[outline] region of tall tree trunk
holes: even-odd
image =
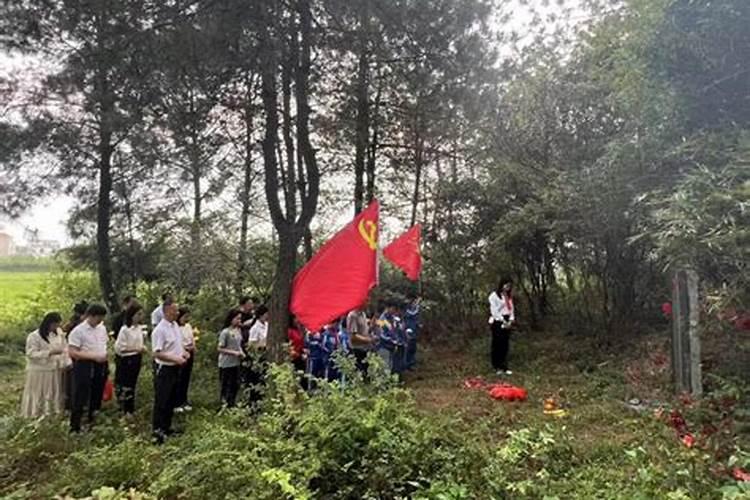
[[[356,91],[357,107],[355,153],[355,188],[354,192],[355,214],[360,213],[363,209],[365,165],[369,139],[369,54],[367,46],[369,27],[369,0],[364,0],[360,11],[359,42],[359,54]]]
[[[112,313],[116,312],[119,308],[118,300],[113,281],[113,274],[111,264],[110,236],[112,177],[111,166],[113,150],[112,142],[113,134],[113,114],[115,106],[115,96],[110,88],[106,69],[101,61],[94,80],[95,91],[98,97],[100,106],[98,138],[99,184],[97,206],[97,227],[96,231],[97,249],[97,267],[101,292],[107,306]],[[97,21],[97,42],[100,48],[104,51],[105,43],[105,24],[107,15],[102,4]]]
[[[202,235],[202,207],[201,174],[199,160],[196,153],[194,151],[191,155],[191,161],[193,197],[193,217],[191,225],[191,260],[192,264],[190,272],[188,274],[188,281],[190,289],[194,292],[200,288],[203,274],[203,268],[200,262],[201,261],[202,243],[201,239]]]
[[[305,228],[304,235],[304,245],[305,257],[306,261],[312,260],[313,255],[313,242],[312,233],[310,229],[309,225]]]
[[[294,10],[299,16],[299,37],[296,32],[296,15],[280,16],[278,11],[285,6],[268,0],[266,7],[267,19],[262,19],[260,24],[262,83],[262,98],[266,120],[263,147],[265,178],[265,192],[270,214],[279,239],[276,275],[269,305],[271,317],[268,338],[268,350],[270,359],[279,363],[286,358],[285,343],[291,293],[291,283],[296,267],[296,256],[298,244],[315,213],[319,192],[319,172],[314,150],[309,138],[309,80],[313,31],[310,0],[298,0]],[[276,152],[279,128],[277,74],[278,64],[277,51],[281,43],[288,43],[290,57],[282,57],[282,71],[288,71],[293,63],[294,94],[296,106],[296,144],[305,166],[306,178],[306,189],[301,189],[297,182],[294,168],[287,167],[280,176],[280,167]],[[289,36],[283,36],[283,40],[272,36],[278,32],[280,18],[288,22]],[[284,179],[285,204],[286,214],[279,199],[280,177]],[[296,195],[299,190],[301,198],[301,211],[298,218]]]
[[[415,151],[414,155],[415,163],[415,179],[411,202],[411,211],[410,226],[415,226],[417,219],[421,182],[422,180],[423,158],[423,150],[424,142],[418,134],[415,143]]]
[[[113,276],[111,264],[110,239],[111,201],[112,182],[111,167],[112,148],[111,143],[111,133],[106,125],[100,133],[99,148],[99,184],[97,210],[97,250],[98,272],[101,291],[108,308],[113,313],[118,310],[118,301],[113,282]]]
[[[126,186],[123,183],[122,188],[122,195],[124,202],[124,207],[127,223],[127,233],[130,256],[130,263],[131,281],[130,292],[134,294],[137,286],[138,272],[138,262],[136,256],[136,249],[133,222],[132,203]]]
[[[370,119],[372,131],[372,139],[369,144],[366,171],[367,182],[366,189],[366,203],[369,205],[375,198],[376,164],[379,136],[379,125],[378,120],[381,101],[381,82],[379,78],[378,86],[374,102],[374,107],[370,115]]]
[[[248,90],[243,119],[245,128],[244,133],[244,160],[243,183],[241,194],[240,235],[238,258],[238,270],[235,291],[238,296],[242,293],[243,286],[248,270],[249,257],[248,244],[248,236],[250,209],[250,196],[254,177],[253,174],[253,154],[254,150],[253,131],[253,118],[252,103],[253,99],[251,82],[247,81]]]

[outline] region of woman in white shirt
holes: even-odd
[[[508,359],[510,334],[515,321],[514,307],[512,293],[512,282],[510,278],[502,278],[497,289],[489,295],[490,315],[489,321],[491,329],[492,338],[491,347],[491,360],[493,367],[498,375],[511,375],[512,373],[508,368],[507,357]]]
[[[27,360],[25,385],[21,403],[21,415],[30,418],[58,413],[63,410],[64,396],[62,384],[62,356],[65,352],[65,345],[64,338],[58,336],[57,331],[63,320],[59,313],[53,312],[45,315],[38,329],[27,336],[26,345],[26,354]]]
[[[262,397],[262,388],[265,384],[266,365],[265,352],[267,341],[269,311],[265,305],[261,305],[255,310],[256,317],[256,321],[250,330],[248,337],[248,351],[256,353],[251,359],[251,364],[248,374],[248,381],[250,388],[249,392],[250,402],[253,403],[259,401]]]
[[[142,355],[146,350],[144,341],[145,333],[144,322],[145,314],[142,307],[138,304],[133,304],[124,312],[124,322],[118,334],[115,344],[116,359],[115,390],[120,408],[125,416],[133,415],[135,408],[135,401],[136,389],[142,363]]]
[[[176,412],[190,411],[192,408],[189,403],[188,396],[189,388],[195,356],[195,342],[193,328],[190,323],[190,310],[185,307],[180,307],[179,310],[177,320],[182,336],[183,349],[191,355],[185,364],[180,367],[179,379],[176,396],[175,407]]]
[[[268,310],[264,305],[258,307],[256,314],[256,320],[249,333],[248,338],[248,344],[251,348],[259,350],[265,350],[267,341],[268,323],[268,319],[269,315]]]

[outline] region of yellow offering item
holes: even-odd
[[[553,416],[559,418],[561,418],[567,415],[567,411],[563,409],[558,409],[554,410],[544,410],[544,414],[547,415]]]

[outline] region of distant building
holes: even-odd
[[[4,231],[0,231],[0,257],[6,257],[14,254],[14,245],[12,236]]]

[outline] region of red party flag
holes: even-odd
[[[317,253],[295,276],[292,286],[290,310],[305,327],[312,331],[316,331],[326,324],[365,303],[370,291],[377,283],[377,257],[379,206],[378,201],[373,201],[370,205],[320,248]]]
[[[419,277],[422,267],[422,262],[420,246],[421,242],[421,227],[418,223],[387,246],[383,251],[383,255],[396,266],[405,272],[406,276],[412,281],[416,281]]]

